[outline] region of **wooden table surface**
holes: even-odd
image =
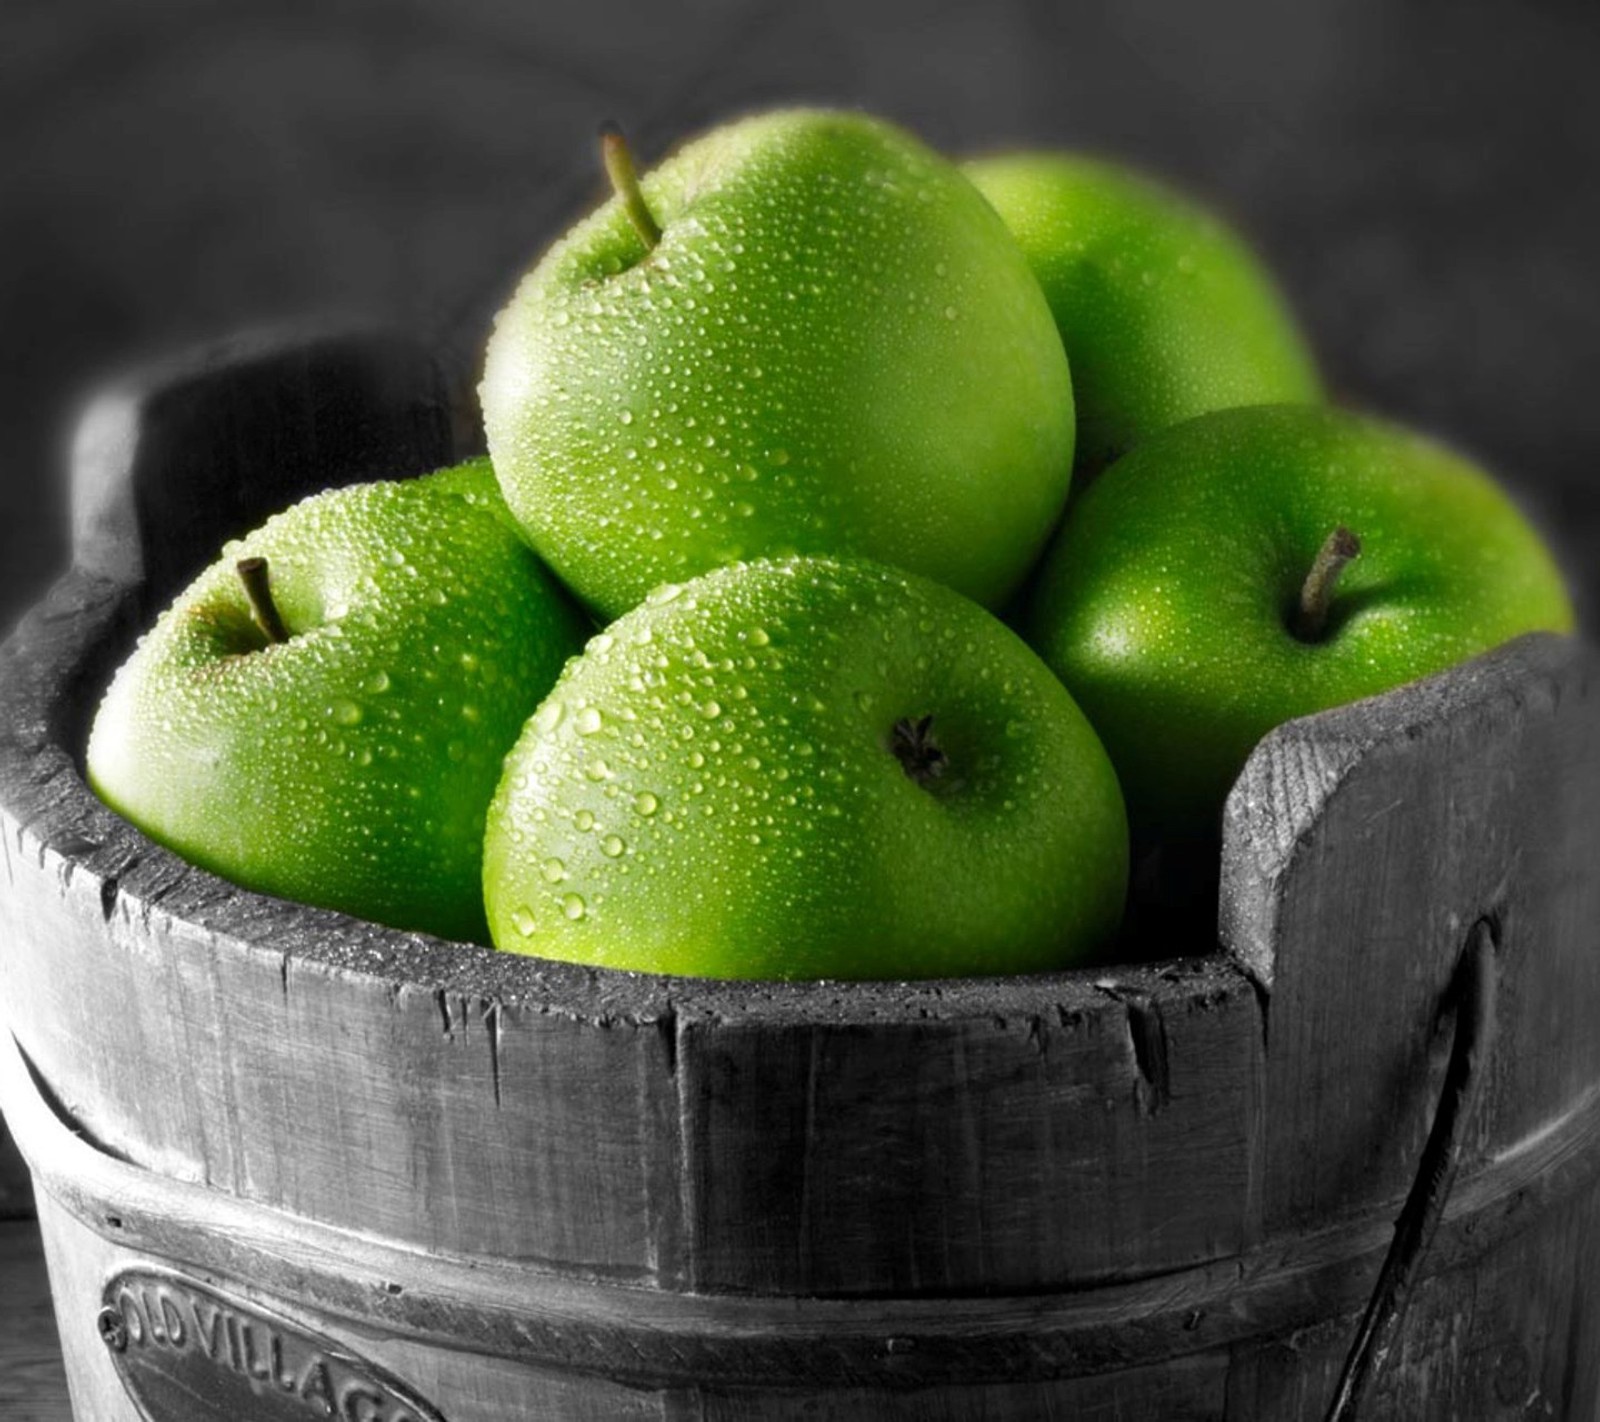
[[[66,1380],[51,1303],[44,1259],[37,1223],[30,1219],[0,1220],[0,1417],[7,1422],[72,1422]]]

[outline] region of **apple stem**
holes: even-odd
[[[627,216],[648,249],[654,249],[661,239],[662,230],[645,202],[631,151],[619,126],[609,119],[600,126],[601,153],[605,171],[617,195],[622,199]]]
[[[1296,635],[1303,641],[1319,641],[1324,635],[1334,593],[1342,571],[1361,551],[1361,540],[1347,527],[1340,525],[1331,532],[1321,546],[1308,573],[1300,592],[1294,629]]]
[[[270,585],[267,559],[259,555],[238,560],[235,566],[251,606],[254,621],[271,643],[283,643],[291,639],[272,596]]]
[[[928,788],[943,775],[948,767],[948,756],[933,738],[931,731],[933,718],[931,713],[916,720],[907,717],[896,721],[891,731],[890,746],[908,777],[924,788]]]

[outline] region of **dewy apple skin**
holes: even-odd
[[[1214,410],[1260,403],[1319,402],[1323,396],[1312,352],[1273,276],[1240,236],[1203,206],[1124,166],[1080,155],[1050,152],[1021,152],[969,160],[962,169],[995,207],[1018,240],[1049,302],[1068,354],[1077,409],[1076,477],[1080,489],[1100,469],[1158,430]]]
[[[585,633],[588,624],[518,536],[486,459],[421,478],[348,487],[309,497],[234,544],[174,602],[120,670],[97,713],[87,752],[88,779],[101,798],[155,839],[190,861],[250,888],[400,927],[486,943],[480,868],[484,816],[506,750]]]
[[[1211,414],[1161,432],[1111,467],[1075,503],[1042,570],[1026,635],[1089,714],[1118,769],[1136,834],[1149,839],[1214,834],[1226,792],[1257,740],[1282,721],[1378,693],[1466,660],[1527,631],[1571,631],[1575,617],[1559,571],[1543,542],[1496,483],[1468,462],[1422,436],[1357,415],[1311,406],[1246,407]]]
[[[901,978],[1037,971],[1080,964],[1111,947],[1121,917],[1128,864],[1127,826],[1118,784],[1093,729],[1049,670],[1009,629],[971,601],[927,580],[859,560],[798,559],[737,565],[659,590],[596,638],[569,667],[511,754],[488,822],[484,879],[494,940],[500,948],[626,969],[735,978]]]
[[[535,546],[567,584],[606,618],[622,615],[655,586],[741,559],[800,553],[858,555],[909,568],[994,607],[1015,587],[1045,543],[1068,494],[1075,431],[1069,364],[1039,285],[999,216],[952,164],[894,126],[858,113],[787,109],[730,123],[687,145],[636,184],[628,161],[611,165],[620,192],[546,253],[500,314],[488,347],[482,399],[488,443],[510,504]]]

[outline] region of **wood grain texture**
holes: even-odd
[[[917,1293],[990,1288],[1056,1288],[1174,1268],[1241,1251],[1256,1235],[1255,1162],[1261,1045],[1257,1002],[1240,976],[1218,962],[1086,974],[994,992],[988,1013],[959,985],[934,990],[967,1009],[934,1017],[907,992],[903,1011],[878,1021],[832,1022],[811,1012],[681,1010],[677,1051],[683,1137],[687,1286],[760,1292]]]
[[[1587,1028],[1600,997],[1600,749],[1594,652],[1572,639],[1533,638],[1391,696],[1281,728],[1256,752],[1230,805],[1222,925],[1229,951],[1103,971],[920,983],[725,984],[590,970],[405,934],[243,891],[182,863],[111,814],[84,786],[79,761],[88,710],[149,612],[148,582],[184,566],[181,508],[207,505],[269,461],[321,485],[361,465],[314,459],[327,419],[290,346],[180,366],[81,443],[80,563],[0,649],[0,997],[21,1056],[0,1075],[37,1175],[80,1411],[117,1418],[92,1309],[110,1271],[132,1262],[190,1270],[364,1348],[456,1418],[508,1419],[533,1398],[565,1417],[1218,1417],[1287,1416],[1325,1395],[1378,1267],[1430,1115],[1449,1034],[1443,992],[1470,924],[1487,915],[1499,936],[1502,1019],[1488,1090],[1390,1390],[1400,1406],[1447,1394],[1462,1418],[1482,1416],[1487,1351],[1561,1407],[1590,1406],[1600,1387],[1594,1202],[1600,1187],[1600,1043]],[[425,370],[375,395],[347,372],[342,388],[417,457],[439,433]],[[283,443],[245,438],[230,409],[254,388]]]
[[[103,1283],[129,1264],[157,1266],[260,1304],[346,1342],[440,1403],[476,1393],[463,1378],[497,1379],[478,1417],[510,1416],[508,1398],[589,1399],[561,1416],[597,1416],[618,1387],[671,1398],[738,1399],[760,1417],[769,1403],[781,1417],[802,1396],[840,1416],[870,1418],[873,1392],[915,1395],[949,1417],[987,1417],[1003,1397],[1010,1417],[1057,1400],[1147,1392],[1163,1406],[1220,1416],[1216,1382],[1240,1359],[1239,1386],[1266,1397],[1273,1388],[1312,1387],[1339,1353],[1388,1241],[1381,1217],[1267,1242],[1239,1257],[1136,1283],[1046,1295],[903,1299],[726,1298],[587,1281],[521,1264],[428,1253],[261,1208],[204,1186],[182,1184],[97,1152],[51,1110],[16,1049],[0,1050],[0,1092],[38,1172],[63,1332],[75,1379],[110,1376],[95,1326]],[[1453,1200],[1428,1264],[1447,1291],[1434,1297],[1443,1313],[1474,1309],[1478,1328],[1537,1357],[1550,1397],[1587,1397],[1595,1385],[1596,1360],[1581,1348],[1585,1319],[1593,1319],[1593,1274],[1569,1268],[1594,1242],[1572,1228],[1573,1209],[1592,1213],[1600,1167],[1600,1113],[1593,1104],[1575,1120],[1480,1172]],[[1539,1256],[1550,1270],[1534,1304],[1505,1305],[1520,1296],[1523,1262],[1501,1270],[1501,1297],[1481,1289],[1489,1260]],[[1455,1367],[1412,1337],[1416,1368]],[[1305,1356],[1305,1377],[1278,1355]],[[1284,1416],[1268,1407],[1236,1416]],[[1155,1420],[1155,1407],[1127,1415]]]
[[[1472,923],[1486,917],[1495,929],[1500,980],[1497,1037],[1483,1101],[1462,1157],[1470,1166],[1545,1126],[1600,1078],[1600,1036],[1587,1027],[1600,989],[1600,658],[1566,638],[1525,637],[1449,675],[1278,729],[1260,746],[1228,803],[1222,937],[1269,991],[1265,1211],[1269,1233],[1402,1195],[1431,1117],[1450,1037],[1442,1000]]]
[[[151,618],[234,538],[313,489],[424,472],[451,462],[452,437],[446,386],[430,353],[390,334],[298,325],[241,334],[138,371],[99,393],[78,424],[71,467],[72,540],[75,565],[140,590],[142,617]]]
[[[1586,1278],[1600,1252],[1600,1198],[1591,1191],[1548,1212],[1534,1229],[1522,1232],[1474,1258],[1468,1266],[1439,1272],[1422,1285],[1408,1311],[1399,1352],[1369,1400],[1372,1416],[1417,1422],[1453,1422],[1466,1418],[1489,1422],[1531,1419],[1589,1422],[1600,1415],[1600,1372],[1593,1363],[1598,1318]],[[1353,1318],[1335,1319],[1238,1347],[1229,1376],[1227,1422],[1272,1418],[1320,1418],[1332,1394],[1356,1323]]]

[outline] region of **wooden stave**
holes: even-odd
[[[565,1275],[520,1262],[420,1254],[395,1242],[284,1214],[198,1185],[177,1182],[101,1153],[51,1110],[20,1050],[5,1042],[0,1045],[0,1103],[16,1122],[39,1189],[83,1226],[133,1258],[302,1313],[346,1337],[381,1337],[440,1347],[661,1391],[690,1385],[779,1391],[820,1386],[910,1389],[1073,1378],[1143,1368],[1281,1338],[1332,1321],[1347,1322],[1362,1304],[1389,1242],[1383,1217],[1346,1218],[1309,1235],[1267,1241],[1242,1256],[1150,1278],[1063,1292],[930,1298],[818,1298],[678,1293]],[[1564,1205],[1600,1202],[1600,1091],[1600,1086],[1550,1129],[1482,1169],[1451,1201],[1423,1277],[1470,1279],[1475,1260],[1532,1232]]]
[[[252,895],[178,861],[101,806],[83,784],[68,747],[85,662],[113,662],[99,637],[125,626],[117,588],[74,575],[19,632],[0,667],[6,734],[0,738],[0,807],[13,890],[5,906],[15,940],[30,932],[53,945],[50,956],[12,953],[13,993],[29,995],[16,1026],[31,1058],[89,1135],[128,1158],[314,1218],[372,1227],[422,1247],[518,1257],[674,1287],[877,1293],[898,1288],[914,1266],[851,1246],[849,1276],[823,1262],[790,1274],[740,1275],[740,1260],[725,1256],[717,1275],[681,1251],[675,1264],[648,1257],[663,1240],[640,1238],[634,1254],[620,1261],[600,1245],[566,1253],[506,1235],[479,1241],[439,1236],[418,1211],[387,1212],[342,1186],[304,1198],[220,1174],[204,1109],[227,1095],[215,1087],[184,1103],[178,1121],[153,1108],[180,1095],[175,1076],[153,1091],[147,1076],[116,1070],[117,1044],[97,1066],[84,1060],[88,1046],[67,1030],[74,1005],[93,1001],[106,965],[100,934],[124,932],[136,946],[125,981],[106,991],[100,1018],[134,994],[166,935],[176,950],[229,961],[284,995],[333,994],[332,1017],[399,1013],[418,1036],[483,1035],[486,1019],[497,1018],[493,1082],[496,1110],[538,1099],[543,1083],[516,1074],[549,1061],[518,1058],[515,1033],[549,1026],[602,1053],[621,1036],[650,1073],[672,1082],[688,1062],[723,1071],[726,1050],[754,1060],[776,1040],[815,1045],[811,1033],[871,1054],[881,1041],[892,1060],[926,1059],[939,1045],[958,1055],[977,1043],[1003,1057],[999,1073],[1047,1056],[1056,1036],[1077,1031],[1091,1042],[1090,1068],[1106,1072],[1078,1114],[1102,1120],[1113,1100],[1119,1119],[1159,1127],[1170,1104],[1156,1101],[1135,1049],[1134,1018],[1162,1011],[1182,1056],[1181,1021],[1212,1030],[1226,1013],[1223,1068],[1235,1092],[1233,1171],[1211,1160],[1226,1228],[1201,1219],[1185,1248],[1153,1259],[1100,1258],[1089,1266],[1038,1270],[1039,1216],[1012,1225],[1019,1268],[1010,1278],[991,1267],[994,1254],[924,1283],[921,1292],[1043,1285],[1164,1270],[1233,1251],[1247,1235],[1244,1152],[1260,1039],[1255,990],[1226,960],[1009,979],[920,984],[726,984],[589,970],[451,945]],[[641,1114],[674,1115],[683,1139],[706,1139],[721,1087],[678,1089]],[[232,1065],[244,1077],[311,1049],[276,1032],[265,1043],[277,1057]],[[654,1186],[676,1191],[684,1169],[681,1143],[668,1141]],[[49,916],[56,891],[76,909],[76,923]],[[757,1229],[760,1201],[752,1200],[747,1220],[723,1223]],[[306,1148],[286,1130],[268,1149]],[[197,1053],[168,1055],[192,1072]],[[410,1042],[392,1048],[398,1072]],[[1214,1142],[1203,1142],[1195,1154],[1215,1157]],[[716,1170],[699,1170],[702,1195]],[[1010,1192],[996,1185],[997,1211]]]

